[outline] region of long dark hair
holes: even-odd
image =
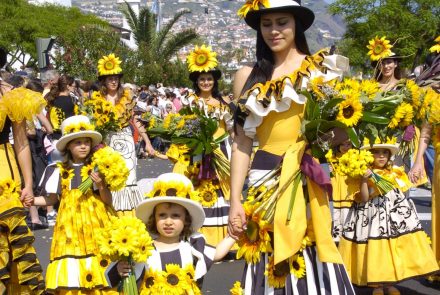
[[[220,101],[221,103],[226,104],[226,103],[223,99],[219,90],[219,86],[218,79],[215,78],[213,74],[211,74],[213,78],[214,82],[213,89],[212,87],[211,93],[212,97]],[[198,85],[197,80],[198,82],[198,79],[202,73],[201,72],[193,82],[193,88],[194,90],[196,95],[199,96],[201,92],[201,90]]]
[[[54,100],[58,97],[61,92],[66,91],[68,86],[73,84],[75,82],[73,77],[66,75],[61,75],[58,80],[58,83],[51,87],[50,91],[46,94],[45,98],[47,101],[49,106],[51,106]]]
[[[256,53],[257,61],[252,70],[241,92],[241,96],[254,85],[257,83],[263,83],[270,80],[272,76],[274,68],[274,57],[272,52],[269,46],[265,43],[260,29],[257,30]],[[298,50],[304,54],[311,55],[308,45],[302,23],[295,17],[295,44]]]

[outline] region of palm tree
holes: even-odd
[[[146,7],[141,8],[138,16],[127,2],[125,2],[126,5],[121,10],[127,20],[139,48],[139,50],[148,50],[147,56],[157,63],[168,63],[177,53],[180,49],[196,41],[200,37],[193,28],[181,30],[182,31],[174,33],[171,31],[176,22],[184,15],[192,12],[186,9],[181,10],[176,13],[173,18],[162,27],[158,33],[155,29],[156,19],[154,14]]]

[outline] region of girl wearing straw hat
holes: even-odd
[[[296,0],[262,1],[247,1],[238,14],[243,16],[247,24],[257,31],[257,63],[252,67],[244,67],[237,72],[234,83],[234,97],[240,97],[236,115],[236,130],[232,149],[231,172],[231,204],[228,229],[231,235],[238,238],[238,254],[244,256],[247,262],[242,280],[246,294],[313,294],[317,293],[340,294],[355,294],[331,235],[331,217],[326,193],[331,193],[330,179],[318,164],[306,151],[307,144],[300,134],[301,120],[306,99],[299,91],[309,80],[320,77],[327,81],[340,77],[347,64],[347,59],[339,56],[328,56],[326,50],[310,55],[304,33],[313,23],[314,13]],[[240,201],[240,196],[248,169],[254,136],[258,137],[259,148],[254,157],[249,175],[248,198],[243,206]],[[303,188],[299,175],[305,173],[308,184]],[[265,196],[263,204],[255,201],[261,196]],[[290,181],[295,174],[296,181]]]

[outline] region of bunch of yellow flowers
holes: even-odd
[[[374,160],[373,155],[368,151],[364,150],[350,149],[344,154],[339,158],[339,162],[338,166],[341,173],[350,177],[354,178],[358,178],[365,174],[365,173]]]

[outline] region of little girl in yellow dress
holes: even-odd
[[[391,144],[375,144],[364,146],[360,149],[371,149],[374,159],[372,170],[368,170],[362,178],[359,188],[360,192],[355,198],[355,202],[348,213],[339,245],[339,249],[348,273],[354,285],[375,287],[373,294],[377,295],[384,294],[384,287],[388,294],[395,295],[401,294],[393,285],[400,281],[437,272],[439,268],[417,215],[414,203],[403,194],[412,186],[402,167],[392,167],[391,157],[397,153],[399,146]],[[376,186],[370,178],[373,172],[393,183],[393,189],[385,194],[380,194]]]
[[[59,196],[60,204],[57,222],[54,231],[53,241],[51,246],[50,259],[46,274],[46,285],[48,293],[59,294],[106,294],[117,293],[109,288],[104,275],[105,270],[109,262],[101,258],[96,238],[99,230],[110,221],[110,216],[115,215],[112,205],[112,199],[111,194],[102,176],[88,168],[91,156],[92,148],[101,142],[102,138],[101,134],[95,131],[88,118],[84,116],[74,116],[63,121],[61,128],[63,135],[57,143],[57,149],[65,154],[65,159],[64,163],[54,163],[47,167],[39,186],[42,197],[35,197],[35,205],[48,205],[54,203]],[[84,193],[77,188],[89,175],[95,185]],[[76,130],[70,126],[79,125],[83,126],[79,130],[68,133],[68,130]]]

